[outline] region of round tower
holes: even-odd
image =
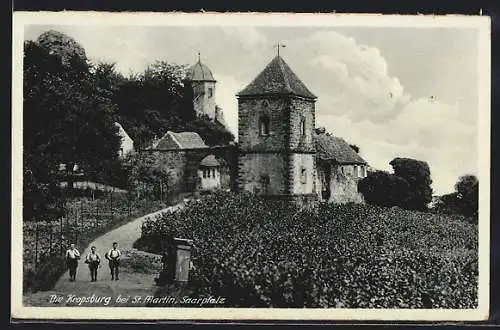
[[[203,114],[207,115],[210,119],[214,119],[216,115],[216,108],[215,93],[216,81],[210,69],[206,65],[201,62],[200,58],[198,58],[198,62],[188,69],[186,79],[191,85],[193,92],[193,103],[195,112],[200,115]]]

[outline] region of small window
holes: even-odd
[[[300,131],[302,136],[305,136],[306,134],[306,122],[305,118],[302,118],[301,120],[300,127]]]
[[[207,172],[204,168],[203,170],[203,178],[206,178],[207,176]]]
[[[307,172],[305,168],[302,168],[301,171],[301,183],[303,184],[307,183]]]
[[[209,97],[213,97],[213,88],[208,88],[208,95]]]
[[[359,177],[360,175],[360,173],[358,171],[358,166],[356,165],[354,165],[354,175],[355,177]]]
[[[269,107],[269,101],[268,100],[264,100],[262,104],[262,107],[265,108]]]
[[[260,117],[259,124],[259,135],[264,136],[265,136],[269,135],[269,126],[270,122],[269,117],[270,116],[264,115]]]

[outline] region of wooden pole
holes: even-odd
[[[60,253],[62,254],[64,252],[63,247],[63,217],[61,217],[60,220]]]
[[[38,222],[36,223],[35,232],[35,270],[37,270],[38,266],[38,241],[39,237],[38,226]]]
[[[49,228],[49,253],[51,252],[52,248],[52,236],[53,232],[52,223],[51,221]]]

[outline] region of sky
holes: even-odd
[[[33,25],[25,27],[25,40],[34,40],[43,32],[53,29],[71,36],[84,47],[88,58],[92,61],[115,62],[118,70],[124,74],[141,71],[149,64],[161,59],[176,64],[193,65],[201,52],[201,61],[209,67],[217,81],[216,94],[217,104],[222,107],[228,127],[237,136],[237,93],[253,80],[276,54],[275,43],[283,43],[287,47],[280,49],[280,54],[302,81],[318,98],[316,102],[316,127],[324,127],[331,133],[359,146],[361,156],[375,169],[392,171],[389,161],[396,157],[410,157],[428,162],[433,182],[432,187],[436,195],[452,192],[459,177],[465,174],[477,174],[478,153],[477,132],[478,108],[478,30],[470,28],[354,27],[328,27],[322,26],[298,27],[230,26],[176,26]]]

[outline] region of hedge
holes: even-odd
[[[225,296],[228,302],[225,307],[333,307],[358,308],[477,308],[477,247],[477,226],[453,217],[420,212],[358,204],[333,205],[325,203],[310,209],[299,209],[283,201],[268,201],[246,194],[218,193],[190,203],[184,208],[143,223],[141,245],[150,252],[161,253],[175,236],[194,239],[193,261],[196,269],[191,272],[190,291],[203,296]]]

